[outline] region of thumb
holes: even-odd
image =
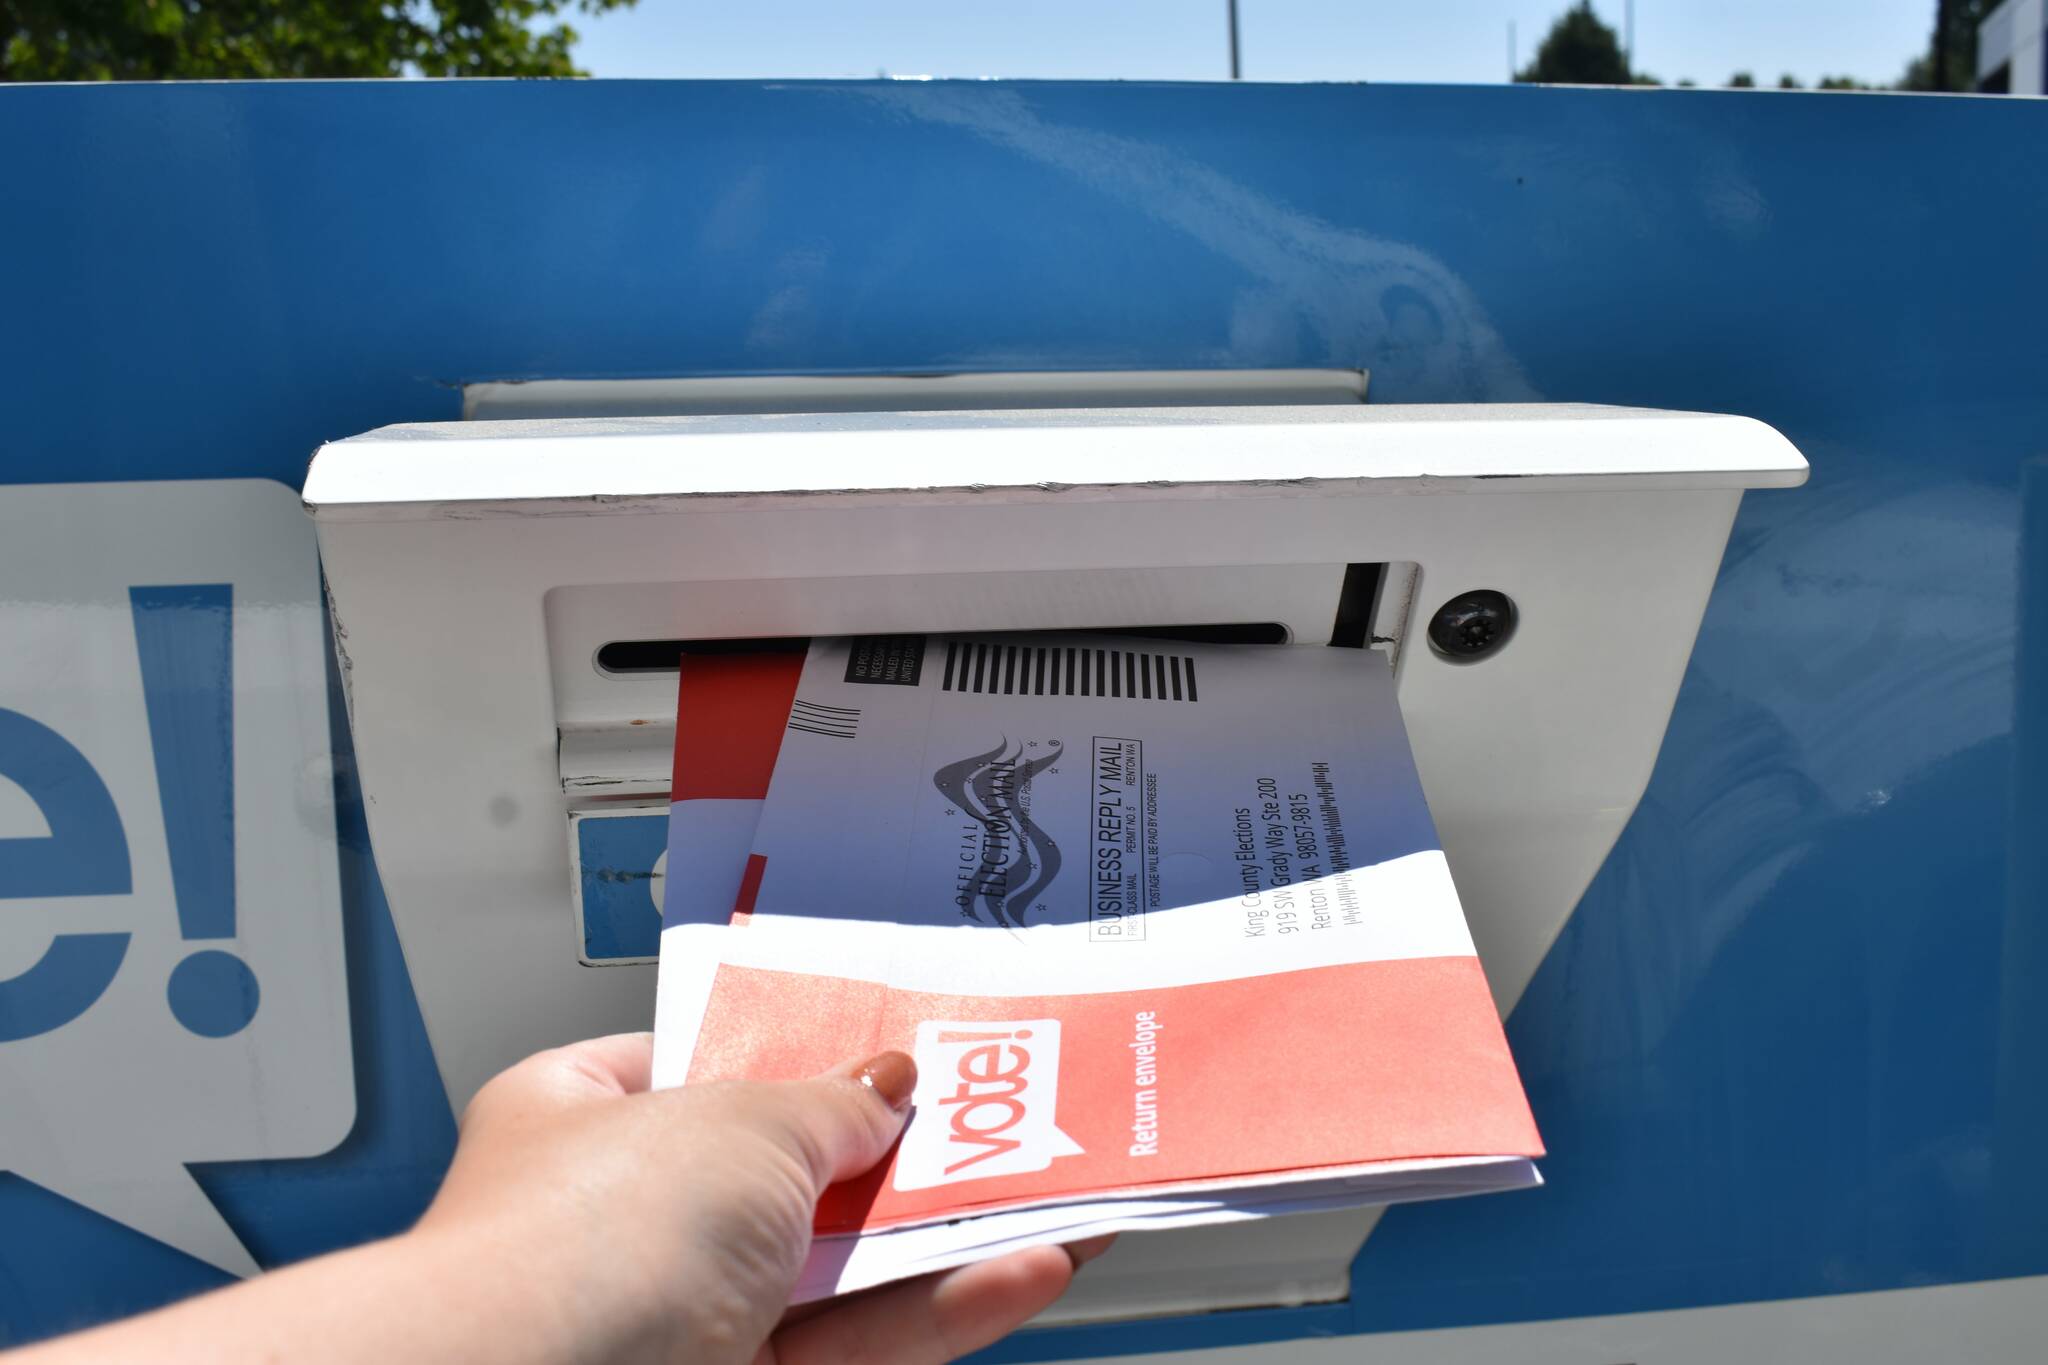
[[[887,1051],[862,1062],[848,1063],[814,1079],[781,1085],[780,1126],[792,1148],[808,1166],[815,1191],[821,1193],[829,1184],[864,1173],[882,1160],[904,1130],[918,1073],[913,1059],[901,1051]]]

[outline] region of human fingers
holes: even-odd
[[[861,1062],[843,1065],[807,1081],[739,1087],[724,1093],[744,1105],[744,1122],[797,1158],[810,1176],[813,1200],[835,1181],[863,1173],[880,1161],[899,1137],[908,1115],[917,1075],[913,1059],[899,1051],[887,1051]],[[689,1087],[675,1093],[688,1103]]]
[[[1104,1253],[1117,1241],[1118,1233],[1111,1232],[1063,1245],[1077,1270]],[[846,1302],[827,1299],[814,1301],[792,1307],[785,1312],[780,1325],[783,1329],[844,1306]]]
[[[1077,1269],[1103,1254],[1116,1242],[1118,1234],[1113,1232],[1065,1244],[1065,1248]]]
[[[996,1342],[1053,1303],[1069,1284],[1078,1262],[1066,1248],[1051,1246],[1026,1249],[981,1263],[897,1284],[854,1298],[778,1330],[763,1358],[781,1365],[937,1365]]]

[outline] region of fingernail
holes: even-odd
[[[917,1080],[917,1068],[911,1057],[900,1051],[891,1050],[875,1055],[861,1067],[858,1078],[862,1084],[875,1091],[893,1111],[902,1112],[909,1107]]]
[[[1116,1240],[1116,1234],[1112,1233],[1068,1244],[1064,1248],[1077,1269],[1104,1254]]]

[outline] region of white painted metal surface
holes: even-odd
[[[1380,1215],[1377,1209],[1346,1209],[1245,1223],[1162,1232],[1126,1233],[1104,1255],[1086,1266],[1060,1300],[1033,1322],[1038,1326],[1063,1325],[1243,1308],[1293,1306],[1342,1300],[1349,1293],[1350,1265]]]
[[[875,493],[911,494],[924,503],[963,504],[1002,494],[1007,503],[1242,498],[1374,488],[1382,493],[1437,491],[1494,480],[1538,481],[1581,489],[1737,489],[1802,482],[1806,464],[1778,432],[1747,418],[1577,405],[1348,406],[1344,405],[642,417],[397,425],[325,447],[309,471],[304,500],[321,521],[608,515],[660,510],[745,512],[797,497],[807,510],[872,503]]]
[[[1368,379],[1361,369],[1232,370],[980,372],[884,375],[780,375],[719,378],[497,382],[471,384],[464,388],[464,417],[469,420],[652,415],[987,409],[1320,403],[1363,403]]]
[[[444,1080],[458,1106],[496,1069],[542,1046],[648,1024],[652,971],[579,966],[566,851],[564,779],[590,776],[591,729],[667,720],[672,682],[601,674],[595,649],[623,640],[1274,621],[1304,644],[1328,639],[1347,563],[1396,565],[1373,631],[1400,640],[1448,596],[1486,586],[1513,596],[1522,625],[1498,655],[1467,666],[1392,645],[1418,766],[1486,968],[1504,1010],[1512,1005],[1633,809],[1648,777],[1742,489],[1799,483],[1806,464],[1778,433],[1744,418],[1577,407],[1381,408],[1353,406],[610,419],[390,428],[322,449],[304,495],[318,522],[376,854]],[[1121,1249],[1093,1266],[1063,1315],[1101,1317],[1333,1297],[1373,1215],[1356,1213],[1260,1230],[1199,1230]],[[645,756],[620,762],[647,783]]]
[[[2048,1319],[2048,1277],[2025,1278],[1691,1309],[1475,1327],[1287,1341],[1258,1346],[1125,1356],[1071,1365],[1353,1365],[1602,1365],[1728,1365],[1732,1362],[1852,1362],[1856,1365],[1926,1365],[1930,1362],[1966,1362],[1970,1365],[2036,1365],[2042,1358],[2041,1324]]]

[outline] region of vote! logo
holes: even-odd
[[[1082,1148],[1056,1126],[1061,1024],[1056,1019],[1001,1022],[925,1021],[919,1025],[913,1050],[920,1074],[914,1098],[915,1112],[899,1149],[893,1183],[901,1191],[1046,1170],[1055,1158],[1081,1154]]]
[[[232,641],[232,584],[130,588],[130,606],[180,934],[186,940],[235,940],[236,913]],[[133,886],[124,827],[107,785],[84,755],[58,732],[21,713],[0,706],[0,772],[35,800],[50,830],[43,838],[0,838],[0,899],[128,894]],[[128,952],[128,932],[56,933],[42,956],[24,972],[0,982],[0,1043],[32,1038],[71,1023],[104,996]],[[183,957],[169,974],[166,997],[173,1017],[193,1034],[218,1038],[241,1032],[257,1012],[261,992],[256,975],[233,951],[208,946]]]
[[[356,1122],[331,741],[327,636],[313,532],[293,491],[272,481],[239,480],[0,487],[0,912],[0,1168],[230,1273],[253,1273],[257,1262],[192,1174],[193,1164],[303,1159],[333,1150]],[[36,1251],[0,1226],[0,1267]]]

